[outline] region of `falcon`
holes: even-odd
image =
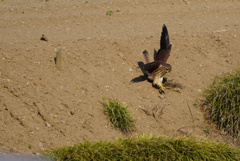
[[[171,71],[172,68],[171,65],[166,63],[168,58],[170,55],[170,53],[172,45],[170,44],[168,32],[166,25],[163,25],[162,27],[162,31],[160,39],[160,48],[159,50],[154,52],[154,61],[152,62],[150,62],[150,60],[148,52],[145,50],[144,49],[143,53],[146,63],[142,67],[143,72],[148,78],[149,79],[153,81],[153,86],[158,87],[159,87],[162,92],[164,92],[165,88],[162,83],[163,83],[163,76]]]

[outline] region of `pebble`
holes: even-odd
[[[123,57],[123,54],[122,53],[118,53],[119,56],[122,57]]]
[[[159,95],[159,98],[163,99],[165,97],[163,95]]]
[[[217,41],[221,41],[222,39],[223,38],[219,37],[218,36]]]
[[[47,127],[51,127],[53,126],[49,123],[47,122],[45,123]]]

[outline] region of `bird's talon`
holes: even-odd
[[[164,91],[166,88],[162,85],[160,85],[160,88]]]
[[[161,94],[165,94],[165,91],[161,89],[158,89],[159,93]]]

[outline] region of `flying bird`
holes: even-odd
[[[145,59],[146,63],[147,64],[142,65],[142,70],[143,72],[148,78],[149,79],[153,81],[153,86],[155,86],[159,87],[162,92],[164,92],[165,88],[162,83],[163,83],[163,76],[168,73],[172,70],[172,66],[169,64],[167,64],[168,57],[170,56],[170,53],[172,45],[170,44],[168,31],[166,25],[163,25],[162,27],[162,31],[160,39],[160,49],[154,53],[154,61],[152,62],[150,62],[150,60],[148,52],[145,50],[143,51],[143,55]]]

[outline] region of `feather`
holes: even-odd
[[[172,45],[170,43],[168,32],[166,25],[163,25],[162,30],[161,36],[160,39],[160,48],[157,53],[155,57],[155,60],[158,60],[164,63],[166,63],[168,58],[170,55],[170,53]]]
[[[146,49],[145,51],[144,49],[143,53],[146,63],[150,63],[150,60],[149,55]]]

